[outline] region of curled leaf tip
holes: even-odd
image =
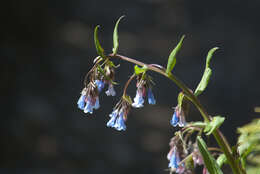
[[[125,17],[124,15],[120,17],[117,21],[114,28],[113,39],[113,49],[112,49],[114,56],[116,54],[119,46],[118,35],[118,26],[121,19]]]
[[[103,58],[105,57],[104,53],[104,49],[101,47],[98,37],[98,29],[100,26],[101,25],[97,25],[94,30],[94,41],[96,49],[96,50],[99,56]]]
[[[178,44],[177,45],[172,51],[169,56],[167,66],[166,73],[169,74],[173,69],[176,63],[176,56],[179,50],[181,49],[182,43],[185,37],[185,35],[182,35],[182,36]]]

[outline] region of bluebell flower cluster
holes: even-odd
[[[139,75],[137,78],[137,88],[136,95],[134,99],[134,103],[131,105],[136,108],[140,108],[143,107],[144,101],[144,99],[146,95],[146,90],[147,92],[148,103],[153,105],[156,104],[156,101],[154,96],[152,92],[151,83],[151,78],[146,76],[147,75],[143,76],[142,74],[141,78]]]
[[[124,116],[124,112],[123,110],[117,111],[119,110],[115,110],[109,115],[111,119],[107,122],[107,127],[111,127],[114,128],[119,131],[124,130],[125,132],[126,128]]]
[[[116,106],[113,111],[109,116],[110,116],[110,120],[107,123],[107,127],[111,127],[119,131],[125,131],[126,129],[125,121],[127,120],[127,116],[130,110],[131,104],[130,106],[130,102],[123,98],[122,98]]]
[[[84,111],[84,113],[88,113],[92,114],[93,113],[93,109],[98,109],[100,107],[99,100],[98,92],[99,90],[98,86],[95,81],[95,83],[89,83],[87,87],[82,90],[81,95],[77,103],[78,104],[78,108]]]
[[[169,161],[168,167],[172,170],[171,171],[181,174],[184,173],[185,169],[185,167],[183,163],[182,164],[178,164],[180,163],[180,158],[179,153],[176,146],[173,146],[167,156],[167,158]]]
[[[91,114],[93,113],[93,109],[98,109],[100,106],[99,97],[99,93],[101,93],[107,83],[108,85],[108,90],[105,92],[107,96],[115,96],[116,94],[113,84],[114,76],[114,72],[113,63],[108,61],[103,70],[101,66],[95,66],[87,73],[85,80],[85,88],[82,90],[81,95],[77,103],[78,104],[78,108],[82,110],[86,113],[90,113]],[[97,65],[99,64],[97,63],[102,59],[99,57],[97,57],[94,62]],[[89,79],[89,83],[86,83],[87,79],[88,77]]]
[[[185,116],[184,112],[181,106],[177,105],[179,106],[175,107],[175,110],[173,114],[172,118],[170,122],[172,126],[176,127],[178,125],[180,127],[184,127],[186,125]]]

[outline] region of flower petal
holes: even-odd
[[[115,96],[116,94],[116,93],[114,89],[113,84],[109,84],[108,88],[109,89],[105,92],[107,96]]]
[[[79,109],[84,110],[85,105],[85,101],[86,95],[81,95],[77,103]]]
[[[95,84],[96,84],[99,92],[101,92],[103,89],[105,85],[105,83],[101,80],[95,80]]]
[[[156,101],[152,92],[151,88],[149,88],[148,91],[148,103],[150,104],[154,104],[152,105],[156,104]]]
[[[92,114],[93,112],[93,106],[89,100],[87,100],[86,105],[84,109],[84,113],[88,113]]]
[[[142,94],[143,93],[139,90],[137,90],[136,95],[134,99],[134,103],[132,103],[132,106],[136,108],[144,107],[143,106],[144,100]]]
[[[179,121],[179,119],[177,115],[176,111],[175,111],[170,122],[172,126],[176,127],[178,125]]]

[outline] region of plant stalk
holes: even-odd
[[[116,57],[140,66],[146,66],[148,70],[150,70],[156,72],[165,76],[171,80],[180,88],[181,88],[185,95],[196,107],[197,108],[204,119],[206,123],[210,122],[211,118],[197,98],[185,84],[178,79],[171,73],[166,73],[164,68],[163,67],[159,68],[158,67],[153,65],[154,64],[149,65],[131,58],[117,54],[110,54],[109,57]],[[240,169],[239,163],[237,163],[235,158],[232,154],[232,151],[230,146],[226,139],[223,135],[219,129],[213,130],[213,134],[218,144],[226,156],[229,164],[233,172],[233,174],[242,174],[246,173],[242,171]]]

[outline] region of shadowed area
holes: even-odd
[[[97,55],[94,47],[93,36],[94,27],[100,24],[99,37],[100,41],[107,53],[112,52],[112,34],[116,20],[122,15],[126,15],[119,25],[119,53],[149,63],[154,63],[166,66],[169,53],[175,47],[182,34],[186,35],[182,48],[178,55],[176,66],[173,73],[194,90],[200,79],[204,70],[206,56],[208,51],[215,46],[220,48],[213,57],[211,64],[213,73],[207,89],[199,98],[211,115],[221,115],[227,118],[221,128],[231,144],[235,144],[237,138],[236,127],[243,125],[252,119],[258,117],[253,108],[260,105],[259,94],[260,84],[258,76],[260,73],[258,53],[259,47],[259,12],[260,2],[256,0],[242,2],[233,0],[227,1],[221,0],[217,1],[157,0],[142,0],[122,1],[116,0],[104,1],[84,0],[20,1],[10,0],[1,6],[0,50],[1,60],[0,86],[2,117],[1,123],[0,166],[0,173],[51,174],[111,173],[115,174],[148,173],[152,174],[165,173],[168,163],[166,156],[169,149],[168,144],[176,129],[172,127],[169,122],[174,110],[171,108],[177,105],[177,94],[181,91],[168,80],[158,74],[150,73],[153,77],[156,84],[153,89],[157,103],[154,107],[146,103],[144,109],[132,109],[127,120],[127,129],[124,133],[106,127],[106,123],[109,119],[108,115],[121,96],[124,84],[133,72],[133,65],[116,59],[114,64],[120,64],[120,68],[116,69],[116,80],[120,84],[115,86],[117,97],[107,97],[103,92],[100,97],[101,108],[91,115],[85,114],[77,108],[76,104],[83,86],[83,80],[85,75],[91,67],[94,59]],[[202,119],[197,110],[192,106],[187,121]],[[128,94],[134,97],[136,88],[133,82],[128,89]]]

